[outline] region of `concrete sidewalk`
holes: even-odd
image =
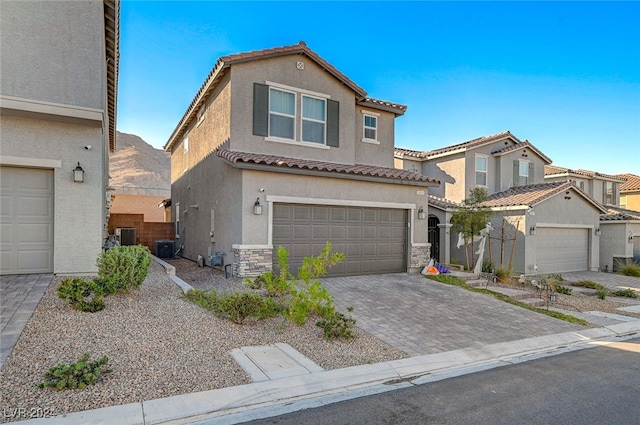
[[[640,334],[640,320],[597,328],[556,334],[414,357],[400,360],[326,371],[226,388],[80,412],[49,418],[26,420],[20,424],[51,424],[82,425],[112,424],[116,425],[153,424],[185,424],[189,423],[210,424],[237,423],[279,415],[304,408],[382,392],[413,385],[422,384],[465,374],[600,345],[632,338]]]

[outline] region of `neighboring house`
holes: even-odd
[[[592,171],[580,169],[574,170],[550,165],[546,165],[544,172],[544,177],[546,182],[566,181],[572,181],[596,201],[608,206],[619,206],[620,201],[621,185],[625,182],[625,178],[618,176],[608,175]]]
[[[601,244],[600,264],[601,270],[612,271],[616,271],[619,265],[634,261],[640,264],[640,212],[608,206],[607,213],[600,216]]]
[[[606,211],[585,192],[568,182],[546,184],[544,170],[552,161],[529,141],[522,141],[508,131],[429,151],[418,151],[398,148],[395,152],[395,167],[413,170],[441,180],[443,184],[430,192],[429,239],[432,257],[441,262],[465,262],[465,246],[458,247],[458,234],[452,231],[451,216],[474,187],[484,187],[491,197],[483,205],[493,209],[491,241],[485,248],[484,259],[490,260],[494,266],[510,265],[513,271],[530,275],[582,270],[597,270],[599,266],[599,238],[594,236],[599,224],[599,216]]]
[[[149,195],[139,194],[113,193],[111,196],[112,201],[111,203],[110,214],[143,214],[145,222],[161,222],[172,221],[166,219],[166,215],[164,208],[158,206],[167,198],[164,196]]]
[[[96,258],[101,251],[106,230],[109,198],[107,190],[109,152],[115,150],[115,129],[118,64],[119,2],[106,0],[77,2],[3,2],[0,6],[0,48],[2,55],[0,66],[0,102],[2,147],[0,161],[2,209],[1,228],[1,274],[41,273],[82,274],[97,272]]]
[[[627,173],[621,174],[614,176],[626,179],[626,182],[621,185],[620,190],[620,207],[634,211],[640,211],[640,176],[634,174]]]
[[[345,253],[346,261],[330,269],[332,275],[351,275],[416,270],[426,264],[429,256],[427,238],[428,189],[440,183],[422,174],[393,168],[394,120],[405,113],[405,106],[367,97],[367,93],[301,42],[294,45],[220,57],[166,144],[164,149],[171,153],[172,212],[176,225],[176,239],[181,255],[189,259],[218,257],[231,266],[234,276],[255,276],[273,268],[277,261],[274,252],[282,245],[288,250],[293,268],[297,268],[305,256],[318,255],[327,241],[333,243],[333,251]]]

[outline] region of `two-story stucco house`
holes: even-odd
[[[630,173],[615,175],[626,180],[620,187],[620,206],[626,209],[640,212],[640,176]]]
[[[115,126],[118,65],[119,1],[96,0],[79,2],[32,1],[28,2],[3,2],[0,6],[0,129],[2,144],[0,153],[1,241],[1,274],[44,273],[67,274],[85,274],[97,271],[96,259],[103,245],[108,211],[108,154],[115,149]]]
[[[599,215],[606,211],[588,195],[570,182],[545,183],[544,169],[551,163],[550,159],[529,141],[521,141],[508,131],[429,151],[395,149],[395,164],[397,168],[415,170],[442,181],[442,185],[430,192],[429,237],[432,257],[438,261],[449,263],[454,259],[463,262],[465,257],[464,246],[458,248],[458,235],[451,231],[451,215],[475,186],[485,188],[491,197],[483,205],[493,210],[492,223],[493,230],[483,258],[495,265],[510,265],[514,272],[530,274],[583,270],[597,270],[599,263]]]
[[[274,251],[283,245],[289,252],[294,270],[305,256],[318,255],[327,242],[332,242],[334,251],[345,253],[346,261],[330,270],[332,275],[348,275],[415,270],[427,264],[429,248],[427,238],[428,189],[440,183],[419,173],[394,169],[394,120],[405,113],[406,106],[367,97],[368,93],[301,42],[294,45],[220,57],[164,147],[171,154],[172,208],[177,231],[176,239],[181,256],[195,260],[200,255],[207,261],[215,254],[214,265],[220,256],[236,276],[254,276],[271,269],[276,261]]]
[[[621,185],[625,183],[626,179],[620,176],[607,175],[593,171],[580,169],[575,170],[551,165],[546,165],[544,171],[545,175],[544,177],[546,182],[571,181],[574,183],[598,202],[604,205],[616,206],[620,206]]]

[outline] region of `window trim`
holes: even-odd
[[[361,110],[363,116],[362,120],[363,128],[362,136],[363,136],[361,141],[367,143],[373,143],[378,144],[380,143],[377,137],[378,135],[378,130],[379,126],[378,126],[380,114],[373,112]],[[376,124],[375,128],[370,126],[366,125],[366,117],[375,118]],[[375,138],[371,139],[366,137],[366,129],[373,129],[375,132]]]
[[[519,158],[518,163],[519,161],[518,168],[518,173],[519,179],[518,186],[525,186],[529,184],[530,174],[529,175],[529,170],[531,162],[526,160],[520,160]],[[522,164],[526,164],[526,175],[522,175]],[[527,178],[524,184],[519,180],[523,177]]]
[[[614,205],[615,199],[615,184],[612,182],[605,181],[603,187],[603,204],[608,205]],[[607,193],[608,189],[608,185],[611,185],[611,187],[610,202],[607,202],[608,195]]]
[[[268,137],[279,140],[290,141],[296,141],[296,123],[298,116],[297,104],[298,100],[297,97],[297,93],[292,91],[277,87],[273,87],[269,86],[268,109],[268,124],[267,131]],[[276,112],[271,111],[271,96],[272,90],[276,90],[281,92],[288,93],[292,94],[294,98],[294,115],[292,116],[284,113]],[[271,135],[271,115],[273,114],[279,116],[290,118],[293,118],[293,138],[289,138],[276,136]]]
[[[323,98],[306,94],[301,94],[300,127],[300,143],[308,143],[321,145],[326,146],[327,132],[327,103],[326,98]],[[311,118],[304,118],[304,97],[311,99],[315,99],[320,100],[324,103],[324,120],[322,121]],[[316,142],[305,140],[303,139],[304,135],[303,127],[305,121],[318,123],[322,123],[323,127],[323,138],[322,142]]]
[[[475,154],[474,161],[474,178],[475,186],[479,187],[483,187],[487,188],[488,186],[488,155],[479,154]],[[477,158],[481,158],[485,160],[485,170],[478,170],[477,163]],[[485,175],[485,184],[483,185],[478,183],[477,173],[479,172],[484,173]]]

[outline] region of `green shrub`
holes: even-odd
[[[77,310],[85,312],[96,312],[102,310],[105,306],[103,299],[103,294],[102,290],[95,280],[87,281],[77,278],[66,279],[61,282],[57,289],[58,297],[63,300],[68,302]]]
[[[597,297],[602,300],[605,300],[606,296],[608,292],[607,290],[603,288],[604,289],[598,289],[597,292]]]
[[[316,322],[316,326],[322,328],[325,339],[329,340],[338,339],[354,339],[353,326],[357,322],[351,317],[338,312],[335,312],[328,317]],[[347,310],[350,312],[354,309],[350,306]]]
[[[143,283],[148,273],[151,261],[150,252],[147,247],[140,245],[134,246],[116,246],[100,254],[97,261],[99,275],[100,279],[99,283],[103,286],[104,294],[109,295],[119,292],[127,292],[133,289],[139,288]]]
[[[512,270],[509,268],[505,266],[500,266],[495,269],[494,273],[500,282],[505,282],[509,280],[512,274]]]
[[[627,264],[619,264],[617,268],[617,273],[623,275],[635,277],[640,277],[640,264],[636,263],[629,263]]]
[[[636,292],[633,290],[628,288],[626,289],[617,290],[614,294],[616,296],[622,297],[637,298],[638,296]]]
[[[238,324],[243,324],[248,317],[254,317],[259,320],[269,317],[274,317],[284,310],[282,307],[270,297],[265,300],[257,294],[240,293],[226,294],[218,294],[214,291],[207,292],[200,290],[191,290],[184,296],[189,300],[202,307],[213,312],[216,316],[230,320]]]
[[[89,361],[90,353],[85,353],[77,362],[69,364],[61,364],[48,370],[45,376],[50,379],[39,384],[38,387],[43,388],[49,387],[58,390],[67,389],[82,389],[89,385],[94,385],[101,376],[112,372],[112,370],[105,367],[109,359],[105,356],[98,360],[94,361]]]
[[[563,277],[558,273],[554,273],[556,274],[550,274],[546,277],[549,279],[551,279],[558,282],[564,281]]]
[[[484,260],[483,263],[482,268],[482,272],[487,273],[491,273],[494,267],[492,262],[489,260]]]
[[[561,294],[570,295],[572,294],[572,289],[559,285],[554,285],[555,289],[555,291]]]
[[[598,283],[592,281],[586,280],[576,282],[572,283],[572,286],[585,287],[585,288],[594,289],[598,290],[605,289],[604,286]]]

